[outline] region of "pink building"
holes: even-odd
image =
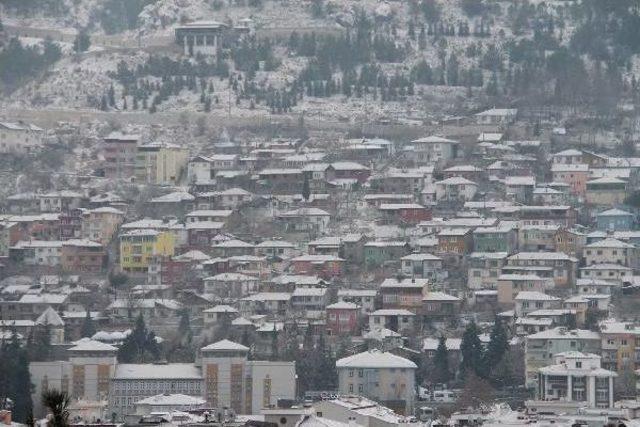
[[[330,305],[326,307],[327,318],[326,322],[327,330],[330,335],[353,335],[358,333],[358,324],[360,309],[360,307],[354,303],[341,301]]]
[[[577,195],[584,196],[586,192],[586,184],[589,179],[589,165],[585,164],[553,164],[552,166],[553,182],[563,182],[569,185],[572,193]]]

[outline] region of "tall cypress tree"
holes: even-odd
[[[16,420],[23,422],[27,422],[32,416],[33,406],[31,395],[33,387],[31,380],[29,369],[29,362],[26,351],[20,347],[15,364],[15,369],[12,373],[12,381],[14,385],[13,396],[14,405],[13,408],[13,414]]]
[[[11,341],[0,343],[0,407],[6,407],[8,398],[13,403],[12,408],[12,415],[15,421],[26,423],[32,416],[32,402],[31,397],[32,387],[29,369],[29,360],[27,354],[26,349],[21,346],[18,340],[18,335],[14,328],[12,334]]]
[[[447,383],[451,378],[451,374],[449,368],[449,359],[448,350],[446,346],[446,339],[444,336],[440,336],[438,345],[433,361],[434,374],[434,378],[435,382],[440,383]]]
[[[490,341],[487,347],[487,349],[484,355],[484,365],[489,368],[497,366],[502,360],[509,347],[509,343],[507,334],[500,320],[496,316],[490,335]]]
[[[479,336],[479,331],[475,322],[471,322],[466,328],[463,334],[460,350],[462,358],[460,366],[460,370],[463,375],[469,372],[473,372],[480,377],[485,377],[485,373],[483,367],[483,348]]]
[[[81,336],[84,337],[91,337],[96,333],[96,329],[92,318],[91,317],[89,309],[87,309],[85,318],[82,325],[81,330]]]
[[[307,201],[308,203],[311,194],[309,177],[308,174],[305,174],[302,190],[302,196],[306,203]]]

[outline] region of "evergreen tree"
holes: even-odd
[[[302,190],[302,196],[306,203],[307,201],[308,203],[311,194],[309,177],[308,174],[305,174],[304,179]]]
[[[490,335],[490,339],[485,353],[484,354],[484,365],[490,369],[500,364],[505,354],[509,349],[509,342],[507,334],[501,321],[496,316]]]
[[[450,86],[458,86],[459,70],[459,64],[456,55],[452,53],[447,64],[446,70],[447,76],[447,84]]]
[[[180,321],[178,329],[179,336],[181,337],[183,344],[190,344],[193,338],[193,333],[191,329],[189,313],[188,309],[182,309],[180,315]]]
[[[51,353],[51,325],[47,324],[41,325],[37,325],[32,330],[27,343],[26,349],[30,361],[46,361],[49,357]]]
[[[108,108],[108,103],[107,98],[104,94],[101,99],[100,108],[102,111],[106,111]]]
[[[15,371],[12,376],[12,381],[14,385],[13,406],[15,419],[25,422],[32,418],[33,406],[31,395],[33,387],[31,380],[29,368],[29,362],[26,351],[21,349],[18,353],[17,359],[15,365]]]
[[[487,83],[486,90],[487,95],[492,96],[497,96],[498,94],[498,86],[497,73],[493,72],[492,76],[489,82]]]
[[[273,329],[271,335],[271,357],[273,361],[278,360],[279,356],[278,343],[278,337],[277,324],[274,320],[273,325]]]
[[[108,90],[107,94],[109,105],[109,106],[114,107],[115,105],[115,90],[113,84],[111,84]]]
[[[96,333],[96,329],[92,318],[90,314],[90,310],[88,309],[87,309],[85,318],[82,325],[81,330],[81,336],[84,337],[91,337]]]
[[[419,50],[424,50],[426,47],[426,35],[424,26],[422,26],[418,37],[418,46]]]
[[[337,374],[335,366],[335,361],[332,356],[330,350],[326,347],[324,333],[319,335],[316,353],[319,360],[316,362],[316,376],[320,390],[334,390],[337,386]]]
[[[77,34],[74,40],[73,46],[74,52],[79,53],[85,52],[89,49],[91,42],[90,37],[86,30],[82,29]]]
[[[284,346],[284,350],[282,355],[282,359],[289,361],[295,361],[299,356],[298,336],[299,334],[297,323],[294,321],[292,325],[285,325],[284,329],[285,341]]]
[[[133,330],[125,339],[119,349],[117,357],[120,363],[143,363],[157,359],[160,355],[160,351],[157,343],[155,334],[147,329],[141,313],[136,320],[135,326]]]
[[[14,421],[25,423],[32,417],[32,402],[31,398],[32,388],[31,379],[29,369],[29,361],[26,349],[20,345],[16,330],[12,328],[12,334],[10,340],[0,342],[0,408],[7,408],[9,398],[12,403],[12,414]]]
[[[433,359],[434,377],[435,382],[440,383],[447,383],[451,378],[451,374],[449,368],[449,359],[448,350],[446,346],[446,338],[443,336],[441,336]]]
[[[475,322],[471,322],[466,328],[463,334],[460,349],[461,355],[460,370],[463,375],[471,372],[480,377],[484,377],[483,358],[483,348],[479,336],[479,331]]]
[[[415,24],[412,20],[410,22],[409,20],[408,31],[408,35],[410,39],[415,40],[416,37]]]

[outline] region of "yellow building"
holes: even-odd
[[[139,145],[136,158],[135,171],[135,175],[137,183],[142,183],[162,185],[173,185],[178,183],[187,165],[189,156],[188,149],[172,144],[156,144]]]
[[[160,232],[155,230],[143,229],[136,229],[120,235],[120,265],[122,270],[126,272],[139,272],[146,273],[148,269],[152,257],[157,255],[168,256],[173,256],[175,247],[175,238],[173,234],[166,232]]]

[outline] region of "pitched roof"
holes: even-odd
[[[243,351],[248,352],[250,349],[244,345],[225,339],[208,345],[202,348],[201,351]]]
[[[55,310],[50,306],[37,318],[35,323],[39,325],[62,326],[64,326],[64,322]]]
[[[633,216],[633,214],[627,211],[615,208],[612,208],[596,214],[597,217],[618,216]]]
[[[116,352],[119,350],[117,348],[111,345],[98,341],[88,338],[83,338],[75,342],[74,341],[75,346],[70,348],[66,351],[75,352]]]
[[[393,354],[389,352],[382,352],[378,350],[371,350],[361,353],[340,359],[336,363],[336,368],[401,368],[416,369],[417,365],[413,362],[409,360]]]

